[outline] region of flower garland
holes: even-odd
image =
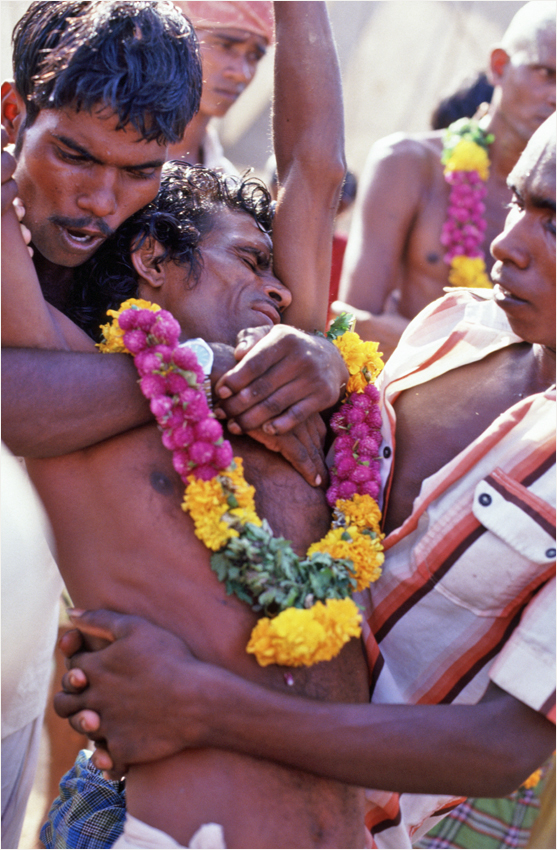
[[[487,225],[483,215],[485,211],[484,199],[486,192],[485,182],[489,175],[489,164],[488,145],[494,141],[493,135],[487,133],[472,119],[462,118],[450,125],[445,132],[441,161],[444,166],[444,178],[451,187],[447,218],[442,228],[440,242],[447,250],[443,260],[450,266],[449,283],[454,286],[491,288],[492,284],[486,272],[485,256],[480,247]]]
[[[298,557],[287,540],[275,538],[267,522],[256,515],[254,489],[244,480],[242,458],[234,458],[230,443],[223,438],[222,426],[210,409],[202,387],[204,376],[191,349],[179,347],[180,326],[171,314],[144,300],[130,299],[108,314],[114,320],[101,328],[105,340],[97,346],[104,352],[130,352],[140,376],[140,385],[161,430],[163,445],[172,452],[173,465],[186,486],[182,509],[191,515],[197,537],[212,551],[211,566],[228,591],[264,615],[257,621],[246,649],[263,665],[307,666],[335,657],[347,641],[361,634],[361,614],[350,596],[379,577],[384,557],[379,526],[381,515],[375,500],[380,484],[377,456],[381,438],[377,389],[371,384],[383,366],[376,343],[362,343],[357,335],[347,330],[348,318],[343,314],[327,334],[347,361],[350,377],[347,387],[348,398],[332,422],[340,447],[327,496],[335,511],[331,529],[323,539],[310,547],[305,560]]]

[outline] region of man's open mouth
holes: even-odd
[[[104,238],[101,233],[97,232],[92,233],[71,228],[66,228],[67,233],[74,239],[84,244],[90,244],[96,240]]]

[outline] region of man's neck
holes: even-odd
[[[542,391],[554,385],[556,380],[556,354],[555,347],[551,348],[544,346],[535,344],[532,348],[532,353],[534,360],[534,376],[538,384],[536,391]]]
[[[65,313],[67,308],[72,285],[74,272],[73,268],[63,267],[55,264],[45,258],[35,249],[33,259],[43,294],[46,300],[52,305],[61,311]]]
[[[516,132],[501,115],[497,110],[492,114],[488,114],[481,126],[488,132],[493,134],[495,138],[489,149],[491,171],[506,181],[507,176],[511,172],[523,151],[527,142],[520,136]]]
[[[206,132],[211,116],[204,115],[198,112],[197,114],[188,125],[183,138],[180,142],[170,146],[169,151],[169,159],[181,159],[191,164],[203,164],[203,143],[205,138]]]

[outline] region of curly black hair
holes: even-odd
[[[203,264],[201,247],[204,237],[211,231],[220,210],[226,208],[251,215],[261,231],[271,233],[274,210],[274,204],[264,183],[246,173],[240,177],[228,175],[200,166],[192,166],[180,161],[165,163],[159,193],[153,201],[128,219],[88,262],[75,270],[71,302],[67,314],[94,339],[99,340],[99,325],[106,321],[106,310],[118,308],[122,301],[136,296],[138,281],[131,259],[132,252],[139,249],[147,239],[154,239],[163,248],[157,258],[160,263],[173,262],[187,269],[186,281],[191,289],[198,280]]]
[[[186,127],[199,108],[202,77],[198,43],[192,25],[169,0],[34,0],[14,28],[12,39],[15,88],[25,101],[27,111],[22,130],[32,125],[41,109],[60,109],[66,107],[90,111],[102,104],[109,107],[119,116],[119,130],[130,123],[147,142],[155,140],[162,144],[175,143],[181,139]]]

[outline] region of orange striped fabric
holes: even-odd
[[[385,539],[386,558],[382,576],[359,599],[365,610],[364,638],[370,666],[372,702],[416,704],[477,703],[491,681],[554,721],[555,715],[555,388],[522,400],[502,415],[464,451],[423,483],[411,516]],[[380,379],[384,417],[382,488],[388,499],[390,473],[396,452],[394,402],[401,392],[519,341],[487,290],[455,290],[428,307],[409,326]],[[408,847],[433,824],[430,817],[455,803],[454,798],[368,792],[369,809],[366,821],[379,847]]]

